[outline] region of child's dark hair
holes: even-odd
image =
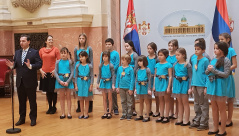
[[[101,60],[103,63],[103,58],[105,55],[108,56],[109,63],[110,61],[110,52],[108,51],[103,51],[102,54],[102,60]]]
[[[133,51],[137,53],[135,49],[133,41],[129,40],[130,41],[125,41],[125,43],[127,43],[131,46]]]
[[[146,67],[148,66],[148,61],[146,56],[142,55],[138,57],[137,62],[142,61],[143,62],[143,66]]]
[[[205,44],[203,42],[199,42],[197,43],[196,43],[194,47],[198,47],[203,50],[207,49],[206,48]]]
[[[183,48],[178,48],[176,51],[185,56],[184,58],[186,62],[187,56],[187,54],[185,49]]]
[[[52,37],[53,39],[53,36],[51,35],[47,35],[47,38],[46,36],[45,41],[43,47],[46,47],[47,46],[45,42],[47,41],[48,37]]]
[[[206,50],[206,43],[204,38],[197,38],[195,41],[195,42],[203,44],[203,47],[204,45]],[[195,45],[196,45],[196,44],[195,43]]]
[[[174,44],[172,45],[178,49],[179,48],[178,41],[177,39],[173,39],[169,41],[168,44],[169,45],[170,44]]]
[[[80,56],[84,57],[85,55],[86,59],[86,63],[90,63],[90,61],[88,55],[86,51],[81,51],[79,55],[80,58]],[[81,61],[80,63],[82,63]]]
[[[227,33],[222,33],[218,36],[221,36],[227,39],[229,38],[230,39],[228,43],[228,48],[230,46],[231,40],[231,35]]]
[[[148,46],[150,46],[154,51],[156,55],[157,49],[157,45],[153,42],[149,43]]]
[[[215,65],[217,69],[218,67],[219,69],[219,67],[224,65],[224,58],[227,56],[228,52],[228,44],[225,42],[217,42],[214,44],[218,46],[218,50],[219,49],[223,52],[224,56],[218,59],[216,65]]]
[[[158,52],[158,54],[161,53],[167,58],[169,55],[169,51],[166,49],[160,49]]]
[[[130,55],[126,54],[124,55],[121,56],[122,61],[124,58],[128,63],[129,65],[131,61],[131,59]]]
[[[61,47],[60,53],[63,53],[64,52],[69,54],[71,61],[72,59],[71,52],[69,51],[67,47],[63,47],[62,49]]]
[[[114,44],[114,40],[111,38],[107,38],[105,41],[105,43],[110,42],[113,46]]]

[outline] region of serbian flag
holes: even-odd
[[[217,42],[219,41],[219,34],[223,33],[227,33],[231,35],[229,19],[228,14],[226,2],[226,0],[217,0],[216,5],[214,16],[213,24],[212,29],[212,33],[214,41]],[[232,47],[232,44],[229,46]]]
[[[128,5],[126,21],[125,25],[124,34],[123,39],[124,37],[124,41],[128,41],[129,40],[133,41],[135,49],[139,56],[140,55],[141,55],[140,43],[138,33],[136,21],[135,12],[134,7],[133,0],[129,0]]]
[[[227,33],[231,35],[229,19],[228,14],[226,2],[226,0],[217,0],[215,12],[214,17],[212,29],[212,33],[214,41],[217,42],[219,41],[219,34],[223,33]],[[235,69],[232,71],[234,75],[235,72]],[[230,47],[232,47],[232,41],[230,44]]]

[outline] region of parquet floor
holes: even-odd
[[[76,108],[77,100],[72,95],[72,111],[73,119],[59,119],[60,113],[60,105],[58,101],[57,106],[58,112],[53,115],[49,115],[45,114],[48,107],[47,105],[46,96],[40,92],[37,92],[38,116],[37,121],[37,125],[33,127],[30,126],[30,120],[28,115],[26,119],[26,123],[16,128],[21,128],[22,133],[16,134],[10,134],[13,136],[89,136],[137,136],[157,136],[206,136],[208,131],[200,131],[200,132],[195,129],[189,129],[188,127],[176,126],[174,124],[176,120],[172,120],[171,122],[167,124],[155,123],[156,118],[151,117],[151,121],[146,123],[142,122],[137,122],[133,120],[129,121],[125,120],[119,120],[122,114],[116,115],[111,119],[101,119],[102,114],[103,116],[102,95],[94,95],[94,107],[89,119],[78,119],[78,113],[75,112]],[[10,128],[12,127],[11,114],[11,98],[0,98],[0,136],[7,136],[6,129]],[[226,129],[228,136],[239,136],[239,109],[235,107],[234,113],[233,120],[234,126]],[[15,121],[17,121],[19,117],[18,112],[18,101],[16,92],[14,96],[15,104],[14,108],[15,110]],[[195,114],[193,111],[193,104],[190,104],[191,112],[191,120]],[[210,127],[212,126],[211,107],[210,109]],[[118,96],[118,103],[121,111],[121,107],[119,95]],[[153,111],[155,111],[155,103],[153,100]],[[136,104],[138,109],[139,103]],[[29,112],[28,108],[27,115]]]

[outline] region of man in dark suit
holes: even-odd
[[[30,105],[30,114],[29,114],[31,121],[31,126],[36,126],[37,112],[36,93],[36,89],[38,85],[37,78],[37,70],[41,68],[42,64],[38,51],[29,47],[30,41],[30,37],[27,35],[21,35],[20,40],[20,44],[22,49],[16,51],[15,54],[14,58],[14,62],[7,60],[6,63],[10,68],[15,69],[16,69],[16,83],[18,95],[19,103],[19,111],[20,117],[19,121],[15,124],[16,126],[21,125],[25,123],[26,111],[26,104],[27,98],[28,98]]]

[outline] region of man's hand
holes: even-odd
[[[27,62],[24,62],[29,69],[30,66],[30,61],[31,60],[27,59]]]
[[[12,68],[14,65],[14,63],[7,59],[6,60],[5,62],[8,67]]]

